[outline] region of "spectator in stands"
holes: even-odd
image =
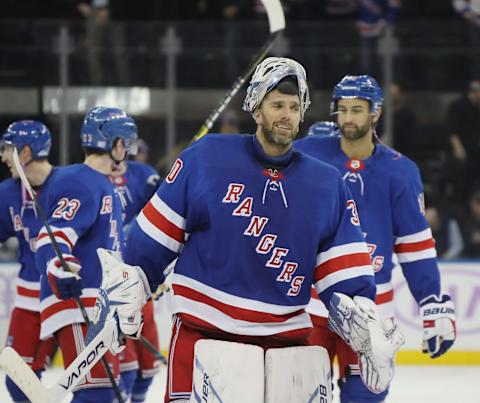
[[[478,186],[472,193],[469,202],[469,216],[464,221],[462,227],[463,235],[465,246],[463,256],[471,258],[480,258],[480,189]]]
[[[77,2],[77,9],[85,19],[86,25],[86,41],[88,65],[90,84],[97,85],[115,84],[116,85],[128,85],[129,76],[127,65],[127,56],[125,48],[125,35],[123,23],[111,20],[123,17],[118,11],[122,9],[121,4],[116,0],[81,0]]]
[[[464,246],[460,228],[456,220],[446,215],[444,211],[435,205],[432,205],[426,208],[425,213],[426,218],[431,228],[438,256],[438,258],[447,260],[458,258],[462,251]]]
[[[376,59],[378,43],[379,39],[384,35],[386,29],[391,29],[396,23],[401,0],[357,0],[358,10],[357,22],[356,24],[360,39],[360,46],[361,54],[360,61],[361,73],[373,75],[380,73],[374,70],[374,66],[378,64]]]
[[[470,32],[470,42],[473,61],[472,66],[471,64],[473,77],[480,78],[480,0],[452,0],[453,6],[456,12],[462,16],[469,26]]]
[[[456,100],[449,106],[447,114],[447,121],[451,150],[453,158],[452,171],[459,173],[453,177],[454,182],[461,178],[460,174],[466,170],[462,189],[458,189],[459,192],[464,194],[471,186],[474,181],[478,180],[478,174],[480,166],[480,80],[472,80],[469,85],[467,94],[460,99]]]

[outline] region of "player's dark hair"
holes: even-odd
[[[85,156],[96,155],[108,155],[109,152],[107,151],[89,147],[82,147],[82,148],[84,152]]]
[[[298,95],[299,91],[298,90],[298,84],[296,79],[295,76],[287,76],[280,81],[274,89],[278,90],[280,93],[288,95]]]

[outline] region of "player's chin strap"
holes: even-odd
[[[127,159],[128,153],[128,151],[125,151],[124,156],[121,160],[118,160],[113,156],[112,151],[111,149],[109,152],[110,159],[111,158],[116,166],[117,166]]]

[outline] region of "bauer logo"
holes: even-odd
[[[440,264],[442,287],[442,291],[449,294],[454,302],[455,308],[457,331],[458,336],[467,338],[475,335],[476,339],[480,333],[480,271],[479,264],[461,263]],[[417,304],[412,297],[407,284],[403,278],[395,283],[394,297],[396,308],[396,317],[400,324],[407,329],[421,330],[421,321]]]

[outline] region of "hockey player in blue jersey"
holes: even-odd
[[[130,225],[140,211],[147,203],[158,187],[160,181],[160,177],[153,167],[145,163],[132,160],[126,160],[117,165],[113,171],[111,179],[115,185],[115,190],[119,197],[122,206],[124,235],[126,243]],[[137,340],[126,338],[126,349],[120,353],[120,372],[122,383],[126,393],[131,399],[132,403],[139,403],[144,401],[149,387],[153,381],[153,377],[160,371],[160,361]],[[154,316],[153,300],[149,300],[142,310],[144,325],[142,329],[142,335],[159,350],[159,344],[157,326]]]
[[[311,125],[308,130],[307,135],[312,136],[328,137],[335,136],[339,135],[338,129],[335,123],[330,121],[320,121]]]
[[[51,338],[40,341],[40,314],[39,310],[40,286],[40,275],[35,266],[35,257],[36,239],[41,226],[34,204],[22,186],[17,170],[13,162],[13,151],[15,147],[27,178],[36,189],[40,205],[45,205],[46,201],[44,196],[54,177],[58,174],[58,170],[49,163],[48,158],[51,146],[51,134],[47,127],[39,121],[23,120],[10,124],[2,136],[2,160],[10,169],[12,177],[0,183],[0,243],[11,237],[16,237],[19,243],[18,258],[20,269],[16,282],[16,295],[14,308],[11,315],[6,344],[12,346],[40,377],[50,357],[56,349],[55,339]],[[6,385],[13,401],[18,402],[27,401],[27,397],[20,390],[7,376]]]
[[[308,136],[295,142],[295,148],[323,161],[330,163],[338,169],[353,195],[372,260],[377,288],[376,302],[383,318],[392,318],[394,314],[392,276],[393,263],[392,258],[396,254],[410,289],[419,306],[424,328],[422,351],[435,358],[445,353],[452,345],[455,339],[455,317],[453,304],[449,296],[442,293],[434,243],[430,229],[424,215],[423,188],[418,168],[411,160],[381,143],[375,133],[375,126],[380,117],[383,99],[382,91],[375,79],[365,76],[346,76],[335,86],[332,97],[331,112],[336,118],[341,134],[341,138]],[[318,302],[313,301],[309,309],[313,315],[313,321],[317,324],[311,336],[314,342],[329,346],[331,356],[337,354],[339,358],[342,402],[382,402],[388,391],[378,395],[373,394],[363,386],[358,377],[358,361],[355,354],[340,340],[321,325],[322,311],[314,308]]]
[[[255,135],[207,135],[182,152],[157,192],[139,214],[130,231],[125,256],[126,264],[119,263],[119,268],[142,280],[146,274],[145,295],[156,291],[164,282],[164,269],[178,256],[172,277],[175,313],[170,346],[166,401],[187,401],[191,396],[195,343],[202,339],[226,340],[258,345],[265,348],[306,345],[312,324],[304,309],[310,298],[312,284],[331,311],[331,324],[369,363],[364,374],[374,388],[384,388],[391,380],[393,355],[399,344],[397,329],[390,329],[389,335],[378,320],[374,301],[375,288],[370,258],[358,221],[356,209],[344,182],[336,169],[293,149],[292,144],[310,102],[305,70],[298,62],[285,58],[267,58],[257,66],[248,89],[243,109],[253,115],[257,128]],[[379,343],[388,347],[384,356],[379,353],[370,325],[378,330]],[[130,295],[130,301],[126,298],[121,302],[133,305],[144,295]],[[371,323],[361,330],[357,325]],[[245,401],[238,395],[235,401]]]
[[[41,281],[41,337],[45,338],[53,335],[57,340],[62,351],[65,368],[70,364],[84,345],[84,340],[87,329],[74,297],[79,297],[90,315],[95,304],[98,289],[102,279],[102,272],[99,260],[95,252],[96,248],[101,247],[120,252],[123,245],[122,222],[122,209],[109,177],[112,173],[114,166],[124,160],[134,144],[137,134],[135,122],[123,111],[117,108],[95,107],[86,114],[81,131],[81,144],[85,154],[84,163],[65,167],[52,183],[46,196],[48,203],[48,222],[70,271],[64,271],[55,252],[44,226],[38,235],[36,259],[37,267],[43,275]],[[102,365],[98,363],[76,388],[74,392],[73,402],[112,402],[115,396],[110,382]],[[118,376],[118,358],[108,354],[107,359],[114,369],[114,373]]]

